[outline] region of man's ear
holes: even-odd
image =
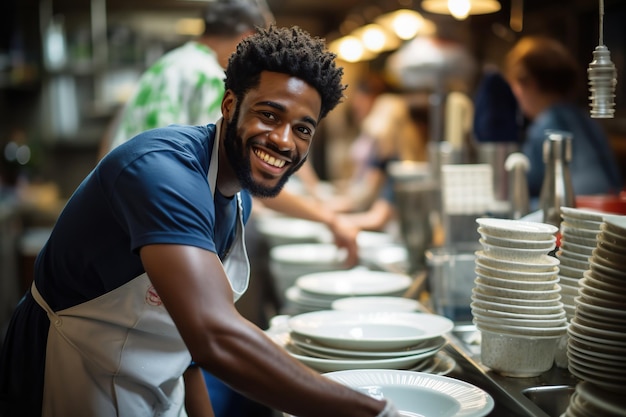
[[[221,110],[224,120],[231,123],[231,119],[234,115],[235,110],[237,101],[235,94],[231,90],[227,90],[224,95],[221,106]]]

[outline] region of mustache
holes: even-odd
[[[255,146],[263,147],[271,151],[293,163],[299,164],[301,160],[306,159],[306,156],[302,159],[297,152],[290,150],[282,150],[277,147],[273,142],[266,141],[258,139],[254,139],[248,142],[248,147],[252,148]]]

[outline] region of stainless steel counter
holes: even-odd
[[[479,331],[472,324],[461,324],[456,326],[452,333],[448,338],[449,343],[444,349],[457,362],[457,366],[448,376],[468,382],[483,389],[493,397],[495,402],[494,410],[488,415],[495,417],[558,417],[566,410],[570,396],[574,390],[578,380],[570,374],[568,370],[554,366],[548,371],[536,377],[526,378],[515,378],[502,376],[488,369],[480,363]]]

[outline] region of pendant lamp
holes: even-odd
[[[464,20],[470,15],[485,14],[497,12],[502,8],[498,0],[423,0],[421,4],[423,10],[428,12],[440,14],[447,14],[451,15],[458,20]]]

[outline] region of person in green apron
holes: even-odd
[[[111,151],[83,181],[67,203],[36,262],[34,283],[14,312],[0,358],[0,415],[57,417],[92,416],[213,416],[212,408],[201,371],[201,367],[251,399],[297,416],[360,416],[400,417],[393,405],[358,392],[322,376],[290,356],[236,310],[233,302],[247,289],[249,272],[243,233],[251,209],[252,197],[268,198],[278,194],[287,180],[306,160],[318,123],[341,101],[346,86],[342,84],[343,69],[336,66],[334,54],[328,52],[323,41],[298,28],[271,27],[241,41],[226,70],[225,93],[221,106],[223,119],[205,126],[174,125],[147,131]]]

